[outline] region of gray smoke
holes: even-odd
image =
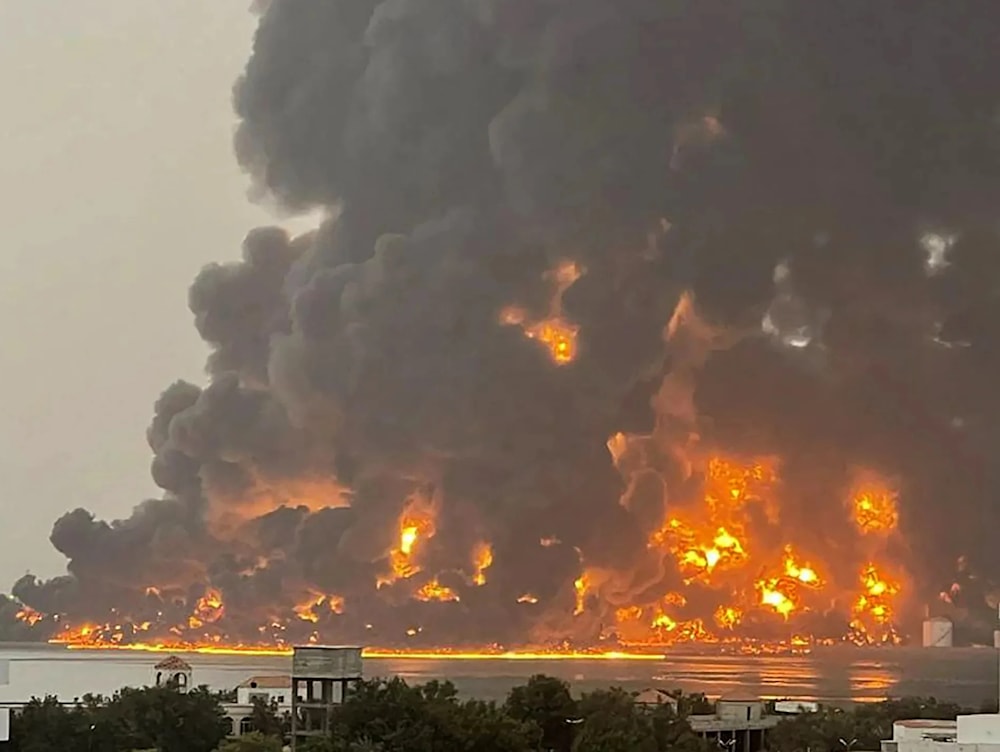
[[[844,529],[842,496],[858,464],[902,479],[902,528],[912,548],[937,551],[911,566],[923,584],[964,551],[994,569],[1000,562],[990,540],[1000,482],[988,458],[999,440],[1000,262],[995,211],[1000,194],[999,6],[973,0],[809,3],[767,0],[275,0],[262,4],[252,57],[235,89],[236,154],[258,193],[294,210],[324,207],[336,214],[316,232],[294,240],[275,228],[250,232],[241,262],[205,267],[188,296],[198,332],[211,347],[207,387],[175,383],[158,400],[149,434],[155,481],[166,493],[112,524],[77,509],[55,523],[51,542],[69,559],[69,577],[20,581],[13,592],[24,604],[67,621],[109,622],[109,613],[166,625],[212,587],[225,595],[226,615],[215,627],[232,640],[270,640],[298,629],[389,644],[416,628],[426,643],[520,641],[542,634],[589,640],[600,630],[570,621],[581,564],[617,573],[620,601],[662,592],[678,579],[664,562],[651,567],[644,544],[667,504],[692,492],[683,451],[650,440],[627,505],[618,502],[627,488],[605,445],[615,432],[664,434],[663,408],[653,401],[667,375],[690,377],[701,445],[784,457],[786,524],[828,532]],[[548,272],[569,259],[585,273],[562,295],[562,316],[579,328],[575,362],[559,367],[540,343],[499,319],[510,305],[541,321],[558,292]],[[407,501],[419,498],[437,511],[420,574],[379,589]],[[687,349],[665,342],[664,330],[684,290],[691,290],[700,319],[738,336],[692,371]],[[292,607],[317,592],[345,598],[342,615],[317,607],[318,624],[287,622]],[[470,551],[483,539],[495,549],[487,586],[470,585]],[[410,597],[434,576],[461,595],[457,603],[423,603]],[[831,536],[806,532],[819,545],[838,546]]]

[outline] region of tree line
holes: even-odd
[[[692,714],[711,712],[713,705],[702,695],[671,692],[669,701],[652,706],[638,705],[634,694],[614,687],[573,697],[568,684],[552,677],[536,676],[511,691],[503,703],[461,699],[452,683],[435,681],[412,687],[400,678],[367,680],[358,683],[334,713],[330,737],[308,742],[303,752],[709,752],[713,748],[692,730],[687,718]],[[69,707],[51,698],[34,700],[12,718],[10,752],[128,752],[151,749],[160,752],[280,752],[289,734],[288,719],[259,701],[251,714],[256,732],[236,739],[227,739],[232,730],[221,703],[228,697],[201,688],[184,694],[169,687],[124,690],[109,698],[90,696]],[[785,718],[768,734],[768,748],[774,752],[834,752],[847,749],[878,749],[881,740],[891,737],[893,721],[908,718],[952,719],[964,710],[959,706],[930,699],[912,698],[840,709],[832,708]]]

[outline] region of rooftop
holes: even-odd
[[[172,655],[155,665],[155,669],[160,670],[172,671],[189,672],[191,671],[191,666],[184,660],[176,656]]]
[[[291,677],[287,675],[270,675],[268,676],[258,676],[250,677],[239,685],[239,688],[280,689],[291,689]]]
[[[910,728],[919,729],[923,728],[938,729],[944,728],[957,729],[957,721],[951,720],[912,719],[908,720],[895,721],[895,725],[901,726],[905,728]]]
[[[677,705],[676,699],[669,694],[666,690],[655,688],[645,688],[636,695],[635,699],[635,703],[641,705],[666,704]]]

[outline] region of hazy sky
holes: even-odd
[[[0,489],[6,523],[0,526],[0,592],[27,570],[47,576],[63,571],[65,562],[48,541],[52,523],[62,513],[80,505],[109,518],[125,516],[137,501],[158,493],[149,478],[150,453],[144,436],[154,400],[169,382],[180,377],[201,381],[205,353],[186,306],[187,288],[202,264],[235,258],[246,230],[269,216],[246,200],[247,182],[232,157],[230,89],[247,58],[255,22],[247,0],[0,0],[0,224],[3,241],[0,257]]]

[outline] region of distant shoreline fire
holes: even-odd
[[[604,614],[610,619],[598,638],[602,646],[565,644],[554,649],[525,649],[526,654],[641,654],[679,644],[711,643],[749,651],[801,650],[816,645],[844,642],[859,645],[898,644],[904,639],[897,622],[900,601],[904,595],[903,580],[880,561],[886,542],[896,531],[899,513],[894,492],[869,474],[861,476],[844,509],[855,529],[858,543],[855,563],[836,568],[814,547],[807,555],[782,536],[776,462],[765,459],[743,464],[715,456],[707,464],[701,501],[679,507],[649,536],[645,556],[658,566],[671,565],[676,573],[673,586],[624,606],[614,604],[618,573],[588,566],[579,551],[581,575],[573,582],[571,623]],[[212,588],[199,597],[189,615],[178,624],[164,624],[160,609],[142,620],[121,617],[116,623],[63,626],[52,641],[76,648],[102,647],[224,650],[244,644],[249,651],[279,649],[293,639],[316,642],[340,635],[364,638],[364,633],[336,631],[336,622],[350,613],[350,601],[341,595],[313,592],[293,609],[293,616],[258,628],[258,642],[239,642],[229,631],[224,591]],[[380,575],[378,589],[409,586],[410,599],[443,608],[460,605],[465,594],[488,586],[495,553],[488,541],[474,545],[462,587],[441,584],[447,572],[430,572],[422,582],[417,576],[425,571],[424,549],[437,532],[434,507],[416,501],[405,508],[398,522],[398,541],[388,557],[389,570]],[[445,648],[420,640],[422,630],[418,624],[406,634],[416,644],[403,652],[498,654],[517,652],[498,648],[485,649]],[[616,463],[625,467],[641,442],[618,434],[608,444]],[[32,626],[47,621],[46,615],[25,607],[17,617]],[[519,606],[539,607],[538,597],[526,593],[517,598]],[[163,600],[163,589],[150,585],[145,594],[157,604]],[[541,539],[537,545],[545,549],[562,545],[558,540]],[[838,634],[828,625],[839,619],[845,626]],[[856,572],[854,581],[844,581],[842,572]]]

